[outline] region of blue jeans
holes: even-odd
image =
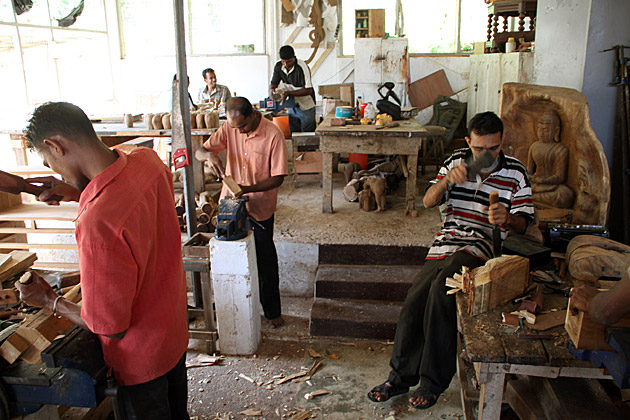
[[[291,132],[311,132],[315,131],[316,126],[315,119],[315,106],[307,110],[303,110],[296,104],[292,107],[288,108],[289,118],[289,124]]]

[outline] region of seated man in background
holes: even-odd
[[[98,138],[90,121],[81,109],[69,103],[45,103],[35,110],[24,133],[29,145],[42,157],[44,165],[61,175],[67,183],[52,177],[36,178],[29,181],[43,183],[48,187],[37,199],[56,205],[60,201],[80,201],[75,230],[79,261],[82,303],[78,305],[58,296],[48,283],[33,271],[30,284],[16,283],[21,299],[29,305],[44,308],[97,335],[101,343],[105,362],[119,384],[119,406],[126,419],[189,419],[187,411],[187,376],[185,363],[188,338],[186,288],[181,251],[181,236],[174,205],[172,174],[152,149],[138,148],[129,153],[110,149]]]
[[[221,103],[225,104],[232,96],[227,86],[217,84],[217,78],[215,72],[212,68],[207,68],[202,71],[202,76],[206,85],[198,91],[198,103],[208,103],[213,102],[217,104]]]
[[[394,396],[408,392],[410,387],[420,384],[409,400],[410,406],[417,409],[427,409],[436,403],[440,394],[447,389],[456,370],[457,345],[456,308],[456,295],[446,295],[445,279],[460,271],[462,267],[475,268],[493,257],[493,228],[500,225],[502,239],[506,238],[508,227],[522,234],[533,219],[534,212],[530,185],[524,165],[516,159],[502,154],[503,123],[493,112],[485,112],[477,115],[471,120],[467,140],[469,148],[456,150],[444,163],[436,178],[432,180],[423,200],[425,207],[430,208],[443,203],[447,205],[445,220],[429,251],[422,269],[410,288],[398,322],[390,364],[392,369],[386,382],[373,388],[368,394],[369,400],[383,402]],[[472,154],[476,159],[489,153],[491,165],[480,171],[475,180],[469,180],[465,162]],[[490,205],[489,196],[492,191],[498,191],[500,202]]]
[[[293,48],[288,45],[281,47],[279,53],[281,60],[275,64],[272,77],[270,84],[270,97],[279,101],[288,101],[289,123],[291,132],[314,132],[316,127],[315,114],[315,95],[311,79],[311,72],[306,63],[302,60],[297,58]],[[277,87],[282,89],[282,95],[276,92]]]
[[[570,310],[575,314],[580,311],[587,312],[590,319],[596,323],[607,326],[613,325],[630,311],[630,266],[620,281],[611,289],[605,292],[600,292],[596,289],[590,286],[585,285],[574,288],[571,292],[571,299]]]

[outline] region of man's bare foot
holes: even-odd
[[[269,324],[272,329],[278,328],[284,325],[284,320],[281,315],[279,317],[269,320]]]

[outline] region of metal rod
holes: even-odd
[[[173,0],[174,16],[174,22],[176,41],[177,77],[173,82],[172,133],[172,145],[183,144],[188,151],[190,164],[183,167],[183,176],[184,198],[186,209],[186,220],[188,237],[192,237],[196,232],[196,206],[194,194],[194,183],[192,161],[194,159],[192,147],[190,121],[190,116],[188,92],[188,82],[186,60],[183,4],[183,0]]]

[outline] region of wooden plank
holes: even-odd
[[[49,206],[43,203],[30,203],[26,204],[23,204],[4,210],[0,213],[0,220],[13,221],[36,220],[47,220],[72,221],[76,219],[78,210],[78,203],[63,203],[58,206]]]
[[[508,363],[519,364],[526,364],[540,366],[547,365],[548,359],[543,345],[540,339],[523,339],[517,338],[516,334],[502,334],[501,339],[506,356],[506,360]]]
[[[586,312],[580,312],[574,315],[568,310],[565,322],[565,328],[571,340],[576,348],[584,350],[602,350],[615,351],[606,341],[606,327],[595,323],[591,320]],[[611,327],[630,327],[630,314],[627,314]],[[570,298],[568,304],[570,307]]]
[[[74,228],[36,228],[14,227],[0,227],[0,234],[11,233],[20,233],[24,234],[31,233],[59,234],[74,234],[75,230]]]
[[[550,379],[544,378],[528,377],[529,381],[538,398],[547,418],[551,420],[561,420],[570,419],[574,420],[621,419],[622,417],[599,382],[593,379],[565,378]]]
[[[314,74],[333,49],[332,45],[331,47],[326,48],[322,53],[318,59],[314,64],[312,68],[312,74]]]
[[[11,261],[6,264],[7,265],[0,270],[0,282],[7,280],[23,271],[27,270],[34,262],[37,258],[36,254],[32,252],[24,251],[13,251],[10,253],[11,257]]]
[[[527,380],[521,379],[512,379],[507,381],[504,397],[512,409],[518,416],[522,420],[546,420],[545,414],[536,396]]]
[[[409,98],[411,105],[421,110],[433,105],[434,103],[440,95],[451,97],[454,93],[443,69],[441,69],[421,79],[415,81],[409,85]]]
[[[0,249],[20,249],[24,250],[33,249],[61,249],[72,250],[77,249],[76,244],[39,244],[29,243],[7,242],[0,242]]]

